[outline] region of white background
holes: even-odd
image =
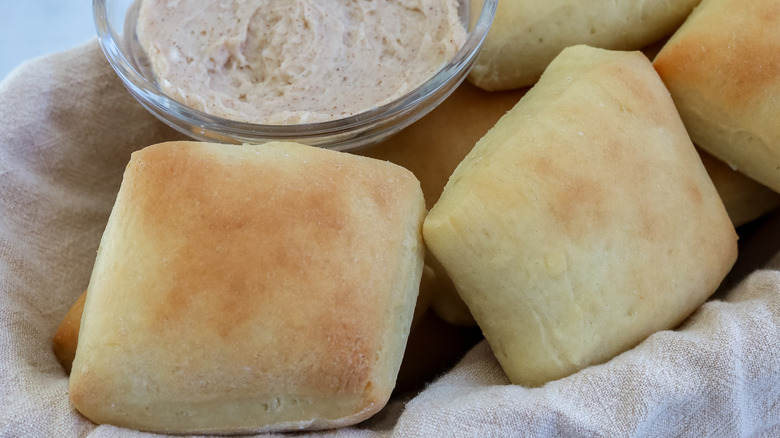
[[[24,60],[50,53],[65,50],[85,43],[96,37],[96,33],[92,17],[92,0],[0,0],[0,52],[0,80]]]

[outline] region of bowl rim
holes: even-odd
[[[217,116],[192,108],[169,97],[136,69],[116,40],[109,21],[106,0],[93,0],[93,16],[99,43],[105,56],[125,86],[144,107],[173,128],[191,136],[193,132],[175,124],[162,114],[167,114],[192,126],[215,128],[229,140],[237,138],[255,138],[265,141],[314,138],[368,130],[393,120],[405,118],[431,95],[441,94],[441,89],[454,79],[459,83],[465,78],[479,53],[495,16],[498,0],[484,0],[481,10],[476,20],[472,19],[471,28],[467,30],[467,38],[455,55],[432,76],[417,87],[392,101],[352,116],[322,122],[278,125],[241,122]],[[135,0],[127,10],[138,6],[141,0]],[[448,91],[434,106],[446,98],[452,90]],[[432,107],[414,120],[416,120],[434,108]],[[470,0],[458,0],[462,3],[468,4]]]

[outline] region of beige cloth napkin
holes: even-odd
[[[0,84],[0,437],[118,437],[147,435],[110,426],[97,426],[78,414],[67,399],[67,377],[52,354],[50,340],[60,320],[87,284],[95,252],[131,151],[159,141],[181,137],[149,115],[130,97],[104,59],[96,41],[70,51],[33,60],[19,67]],[[356,427],[316,434],[337,437],[478,437],[495,436],[574,437],[780,436],[780,257],[762,270],[755,270],[755,261],[743,262],[737,270],[747,273],[745,280],[706,304],[677,330],[661,332],[613,360],[534,390],[509,384],[485,342],[478,344],[453,368],[408,399],[395,399],[376,417]],[[741,261],[765,257],[780,249],[776,236],[780,217],[774,217],[743,241]]]

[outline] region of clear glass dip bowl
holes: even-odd
[[[460,0],[459,14],[468,31],[466,41],[455,57],[422,85],[394,101],[351,117],[326,122],[289,125],[267,125],[239,122],[207,114],[184,105],[166,96],[160,89],[137,39],[135,28],[138,12],[138,0],[93,0],[94,17],[100,44],[108,60],[132,95],[150,112],[173,128],[197,140],[227,143],[262,143],[272,141],[292,141],[337,150],[348,150],[378,142],[399,131],[428,113],[445,99],[466,77],[477,56],[494,17],[498,0],[486,0],[480,1]],[[482,9],[470,11],[474,4]]]

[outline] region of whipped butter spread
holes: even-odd
[[[173,99],[209,114],[243,122],[270,124],[291,124],[321,122],[351,116],[393,100],[422,84],[455,55],[465,40],[466,32],[459,18],[456,0],[142,0],[138,17],[137,34],[163,92]]]

